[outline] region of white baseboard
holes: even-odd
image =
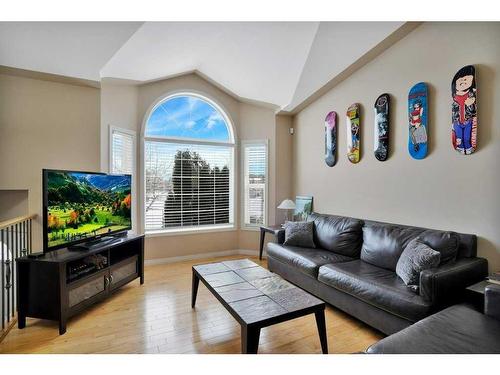
[[[208,258],[217,257],[239,255],[258,256],[259,252],[256,250],[234,249],[236,250],[231,250],[216,252],[203,253],[180,256],[169,257],[165,258],[145,259],[145,265],[152,265],[172,263],[191,260]]]

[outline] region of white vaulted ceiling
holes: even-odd
[[[36,23],[18,22],[0,22],[0,65],[97,81],[103,78],[113,78],[144,82],[195,71],[200,73],[240,98],[273,104],[288,111],[292,111],[333,79],[394,34],[404,26],[404,22],[154,22],[40,22]]]
[[[99,71],[126,42],[143,23],[137,22],[0,22],[0,65],[90,80],[100,80]]]
[[[144,81],[188,71],[197,70],[241,97],[281,105],[290,101],[306,60],[319,23],[301,22],[296,23],[280,22],[262,23],[258,22],[240,23],[227,22],[171,23],[159,23],[151,22],[143,25],[134,35],[115,55],[101,71],[102,77],[119,77],[135,80]]]

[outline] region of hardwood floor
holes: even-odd
[[[240,353],[240,326],[207,289],[200,283],[196,308],[191,310],[190,304],[191,282],[191,265],[228,259],[245,258],[241,256],[234,256],[150,266],[146,266],[144,285],[140,286],[138,281],[129,284],[108,299],[94,306],[85,312],[69,320],[67,333],[59,336],[57,323],[28,318],[26,329],[20,330],[14,327],[0,345],[0,353],[228,353]],[[322,353],[314,316],[310,315],[263,329],[260,338],[259,353]],[[380,333],[334,308],[327,306],[326,317],[329,353],[351,353],[365,350],[368,346],[382,338]],[[251,257],[247,257],[265,267],[267,262]]]

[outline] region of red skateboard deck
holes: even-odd
[[[462,154],[467,155],[474,153],[477,147],[477,129],[478,125],[477,116],[477,90],[476,85],[475,70],[474,66],[470,65],[464,67],[457,72],[454,77],[451,85],[452,95],[452,142],[454,149]]]

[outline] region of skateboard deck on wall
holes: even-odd
[[[409,130],[408,149],[411,156],[415,159],[422,159],[426,157],[428,145],[428,94],[427,85],[421,81],[415,85],[410,89],[408,97]]]
[[[377,160],[382,161],[387,160],[389,153],[389,132],[390,100],[389,94],[385,93],[377,97],[374,107],[375,116],[374,133],[374,154]]]
[[[347,128],[347,156],[349,161],[353,163],[358,163],[360,159],[360,111],[359,104],[355,103],[350,106],[347,110],[347,122],[346,120]]]
[[[325,161],[328,166],[333,167],[336,163],[336,150],[337,128],[337,117],[336,112],[332,111],[327,114],[325,121]]]
[[[477,143],[477,128],[478,124],[477,117],[477,90],[476,85],[475,70],[474,66],[470,65],[462,68],[457,72],[453,78],[451,86],[452,94],[452,142],[454,149],[462,154],[467,155],[471,154],[476,151]]]

